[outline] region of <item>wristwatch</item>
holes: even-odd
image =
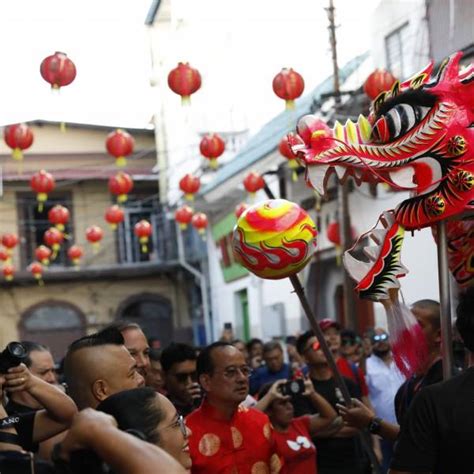
[[[367,427],[369,432],[372,434],[379,434],[379,433],[381,429],[381,425],[382,419],[378,417],[374,417],[369,423]]]

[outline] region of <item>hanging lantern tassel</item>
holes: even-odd
[[[200,228],[198,231],[198,232],[201,237],[203,241],[206,241],[207,238],[206,233],[206,229],[204,228]]]
[[[118,203],[122,203],[126,202],[128,198],[127,194],[119,194],[117,197],[117,201]]]
[[[322,199],[320,194],[315,190],[314,189],[315,201],[315,209],[318,213],[319,212],[321,211]]]
[[[57,256],[60,249],[60,244],[56,243],[52,245],[52,251],[53,251],[51,256],[51,260],[55,260]]]
[[[125,156],[119,156],[117,157],[116,158],[115,163],[117,167],[122,167],[120,168],[126,167],[127,163]]]
[[[185,195],[185,199],[191,202],[194,201],[194,194],[190,193],[186,193]]]
[[[65,122],[61,122],[60,125],[60,131],[61,133],[65,133],[67,129],[66,124]]]
[[[143,236],[139,238],[139,242],[141,245],[141,252],[144,253],[148,253],[148,242],[149,238],[147,236]]]
[[[293,160],[289,160],[288,164],[290,169],[292,170],[292,180],[293,182],[297,182],[298,178],[298,175],[296,170],[299,168],[299,164],[296,159],[291,159]]]
[[[336,253],[336,262],[337,266],[341,266],[342,262],[342,246],[337,244],[335,245]]]
[[[100,242],[92,242],[92,246],[93,252],[94,255],[98,254],[98,253],[100,249]]]
[[[19,161],[23,160],[23,153],[21,149],[22,148],[17,147],[13,149],[12,154],[13,159]]]
[[[37,194],[38,210],[39,212],[43,212],[44,207],[44,203],[47,201],[48,195],[45,193],[39,193]]]
[[[42,273],[40,272],[38,272],[33,274],[34,278],[37,280],[38,284],[40,287],[44,286],[44,282],[42,278]]]

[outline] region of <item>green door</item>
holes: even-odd
[[[248,295],[246,289],[238,292],[238,298],[240,303],[240,307],[242,318],[242,330],[243,332],[242,337],[244,341],[248,341],[250,338],[250,327],[249,318],[248,299]]]

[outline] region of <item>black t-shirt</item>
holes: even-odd
[[[314,438],[313,441],[317,449],[317,459],[318,469],[329,468],[350,468],[352,473],[362,472],[359,467],[368,465],[368,460],[358,436],[348,438],[339,438],[335,437],[325,438]],[[344,399],[340,390],[337,386],[334,378],[322,381],[311,378],[316,391],[321,395],[335,408],[337,403],[344,404]],[[294,403],[295,411],[295,416],[301,416],[305,414],[313,414],[318,412],[306,397],[296,399]],[[359,391],[357,385],[350,379],[343,377],[351,397],[357,398]]]
[[[35,410],[29,407],[10,401],[9,401],[5,408],[6,412],[10,415],[15,415],[19,417],[19,423],[14,426],[19,437],[19,443],[24,450],[32,452],[36,452],[38,449],[38,444],[33,442],[33,436],[34,422],[36,414]]]
[[[397,443],[391,467],[400,471],[441,473],[470,474],[474,473],[474,368],[470,368],[461,374],[445,382],[432,385],[421,390],[413,402],[408,412]]]
[[[405,416],[416,394],[423,388],[442,381],[443,379],[443,375],[442,360],[439,360],[433,364],[424,376],[414,376],[403,383],[399,388],[396,394],[394,402],[395,406],[395,411],[398,424],[401,426],[403,425]]]

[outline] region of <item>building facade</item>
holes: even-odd
[[[19,243],[14,250],[12,260],[16,270],[13,281],[0,281],[1,326],[0,341],[1,346],[12,340],[25,339],[48,343],[57,357],[61,357],[68,344],[77,337],[96,330],[118,318],[132,319],[143,326],[148,336],[164,341],[174,340],[193,341],[190,305],[196,286],[179,264],[175,225],[166,209],[159,203],[157,177],[153,170],[156,164],[154,130],[140,129],[128,130],[135,139],[135,150],[124,170],[133,177],[134,187],[123,207],[125,214],[124,222],[114,231],[104,219],[105,210],[116,201],[108,189],[108,179],[118,171],[113,158],[105,151],[105,139],[113,127],[70,124],[65,134],[61,132],[57,123],[37,121],[29,123],[34,135],[34,145],[25,152],[21,171],[4,144],[0,145],[0,157],[3,179],[3,192],[0,202],[0,212],[2,216],[1,234],[14,233],[19,236]],[[35,259],[35,249],[43,243],[44,231],[51,227],[47,213],[56,204],[63,204],[70,212],[70,219],[66,226],[65,239],[56,258],[44,267],[43,285],[39,285],[26,268]],[[56,187],[41,208],[29,184],[30,177],[41,168],[55,176]],[[134,224],[142,219],[150,220],[153,230],[148,253],[143,253],[133,229]],[[86,230],[91,224],[103,228],[104,236],[97,249],[86,240]],[[75,243],[85,250],[78,268],[67,258],[67,249]],[[195,249],[192,236],[187,238],[188,253]]]

